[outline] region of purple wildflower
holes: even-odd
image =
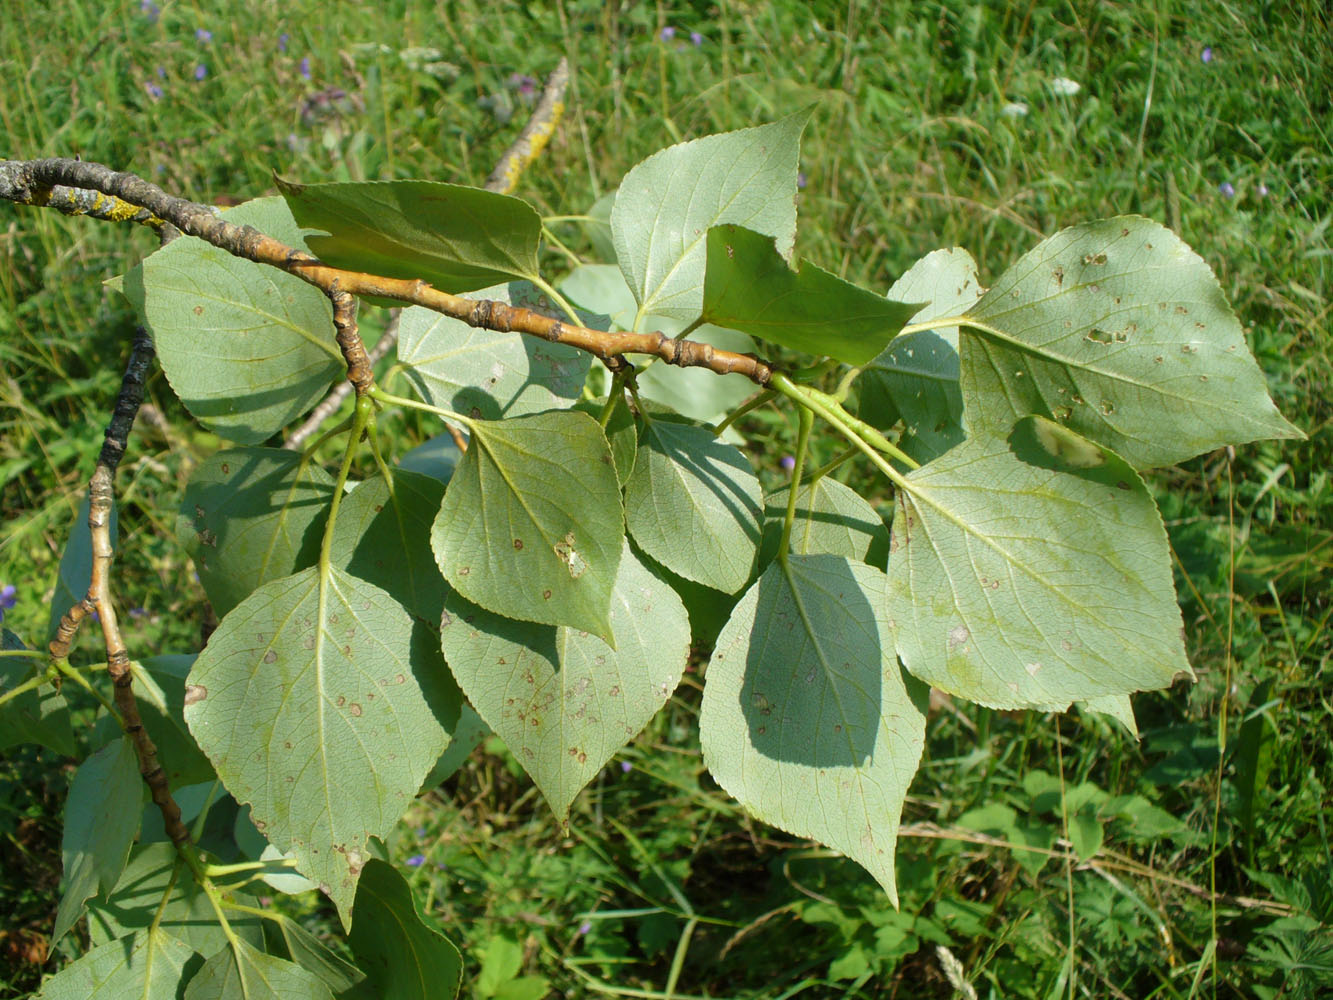
[[[799,189],[804,189],[807,185],[808,179],[806,174],[802,171],[797,174],[797,185]]]
[[[1222,197],[1229,199],[1235,196],[1235,190],[1233,185],[1228,181],[1223,181],[1218,185],[1218,190]]]
[[[591,929],[591,923],[585,920],[579,927],[577,932],[579,936],[583,936],[589,933]]]
[[[283,32],[278,36],[277,44],[280,52],[285,53],[287,50],[290,34]]]
[[[628,761],[621,761],[620,766],[622,773],[629,773],[632,769],[632,764]]]
[[[160,100],[164,94],[162,87],[154,82],[150,81],[145,84],[145,88],[149,96],[155,100]]]
[[[780,460],[779,464],[784,471],[791,472],[795,466],[795,458],[790,455],[784,455]]]
[[[662,41],[670,41],[676,36],[676,28],[670,26],[662,28],[659,36]]]
[[[148,613],[145,608],[139,607],[130,609],[129,616],[133,619],[139,620],[147,617]]]
[[[425,861],[425,855],[421,853],[417,853],[406,859],[405,864],[412,868],[420,867]]]
[[[194,74],[195,81],[202,81],[208,76],[208,70],[206,64],[201,63],[195,67]]]
[[[1207,46],[1202,50],[1200,58],[1202,62],[1206,64],[1211,62],[1213,58],[1213,51],[1211,46]]]
[[[160,8],[151,0],[141,0],[140,11],[151,22],[156,22],[160,14]]]
[[[195,34],[196,39],[199,43],[204,44],[211,42],[213,36],[210,30],[201,27],[196,29]]]
[[[1267,197],[1270,192],[1269,187],[1261,181],[1256,190],[1257,196],[1261,198]]]
[[[155,69],[156,76],[160,79],[166,79],[167,75],[165,68],[161,66],[157,66]]]
[[[11,584],[5,584],[0,590],[0,622],[3,622],[5,611],[14,607],[17,602],[17,589],[15,585]]]
[[[690,39],[693,45],[697,47],[701,46],[704,41],[703,35],[697,31],[692,31],[690,34]]]
[[[312,75],[310,60],[308,56],[302,58],[299,65],[299,71],[301,76],[305,79],[310,80]]]

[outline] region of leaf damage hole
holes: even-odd
[[[555,553],[565,566],[573,579],[578,579],[588,570],[588,563],[577,550],[574,533],[570,531],[562,539],[554,544]]]

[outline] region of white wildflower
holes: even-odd
[[[1001,114],[1007,117],[1014,118],[1021,118],[1026,116],[1029,112],[1029,107],[1027,103],[1023,102],[1008,102],[1001,109]]]
[[[1055,94],[1062,96],[1072,96],[1077,94],[1081,89],[1081,84],[1071,79],[1064,77],[1056,77],[1051,80],[1050,85]]]

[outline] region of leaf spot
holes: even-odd
[[[470,571],[470,567],[465,566],[458,569],[458,574],[460,577],[469,575]]]
[[[352,702],[349,707],[349,713],[354,717],[360,717],[363,711],[362,706],[358,703]]]
[[[524,546],[524,542],[520,539],[516,538],[513,541],[513,546],[515,550],[522,550]]]
[[[1025,664],[1025,668],[1029,675],[1035,677],[1037,673],[1041,670],[1042,665],[1038,662],[1034,662]]]
[[[184,697],[184,705],[189,706],[197,703],[205,699],[208,693],[206,686],[190,684],[186,686]]]
[[[264,654],[263,663],[270,664],[276,662],[277,656],[274,650],[270,649]]]
[[[543,599],[548,600],[552,597],[552,591],[549,589],[543,589]]]
[[[555,543],[554,548],[555,554],[565,565],[571,577],[576,580],[587,571],[588,565],[586,561],[577,550],[574,533],[571,531],[565,535],[563,539]]]
[[[1083,259],[1084,265],[1104,265],[1107,261],[1107,256],[1103,251],[1098,253],[1085,255]]]
[[[953,627],[950,631],[948,637],[948,644],[950,649],[955,649],[967,642],[970,637],[970,632],[966,627],[960,624]]]

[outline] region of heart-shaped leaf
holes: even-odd
[[[1042,417],[1021,420],[1008,438],[974,437],[909,476],[898,494],[889,564],[891,628],[899,655],[912,674],[940,689],[991,707],[1063,709],[1071,702],[1165,687],[1180,673],[1188,674],[1165,531],[1148,489],[1125,460]]]
[[[794,271],[770,238],[739,225],[721,225],[708,230],[703,316],[708,322],[745,333],[797,351],[818,356],[829,356],[850,365],[864,365],[876,356],[919,308],[863,289],[805,261]]]
[[[803,111],[771,124],[701,138],[665,149],[640,162],[622,180],[611,215],[612,237],[619,265],[642,313],[691,322],[699,316],[703,302],[707,231],[714,226],[732,222],[776,238],[780,256],[791,256],[796,226],[795,198],[800,137],[811,112]]]
[[[402,279],[420,279],[445,292],[461,293],[487,287],[514,277],[534,279],[538,274],[537,258],[541,229],[541,217],[527,202],[515,197],[466,186],[423,180],[334,183],[304,185],[278,180],[278,186],[299,225],[329,234],[307,237],[311,251],[333,267]]]
[[[785,564],[775,561],[745,594],[719,638],[707,672],[699,729],[706,764],[719,783],[757,817],[795,835],[815,838],[854,859],[872,874],[896,904],[894,857],[901,810],[924,744],[925,715],[909,695],[893,651],[885,614],[885,574],[864,564],[829,555],[790,556]]]
[[[441,639],[445,656],[466,696],[492,730],[499,735],[535,782],[562,824],[575,796],[622,746],[642,729],[668,699],[683,676],[689,651],[690,631],[685,608],[674,592],[639,563],[626,542],[611,599],[611,622],[616,641],[614,650],[594,635],[569,628],[519,622],[491,614],[451,593],[442,622]]]
[[[386,837],[448,742],[459,711],[458,693],[439,658],[432,633],[383,590],[331,566],[325,576],[316,567],[261,586],[224,619],[191,670],[185,715],[193,735],[238,803],[250,805],[255,825],[280,851],[293,851],[299,869],[333,899],[346,925],[370,837]]]
[[[431,537],[436,560],[448,583],[468,600],[504,617],[555,625],[566,624],[610,639],[609,605],[624,536],[620,489],[609,445],[598,423],[580,411],[565,411],[473,424],[470,445],[450,482]]]
[[[335,343],[330,302],[318,288],[275,268],[245,260],[194,237],[180,237],[147,258],[125,276],[122,288],[152,334],[159,362],[177,395],[199,421],[223,436],[243,444],[260,444],[313,406],[346,369]],[[304,249],[300,231],[281,198],[253,200],[222,213],[224,220],[237,225],[249,225],[292,246]]]
[[[453,1000],[461,985],[462,959],[457,947],[416,907],[408,883],[394,867],[375,858],[369,862],[359,883],[356,901],[356,918],[349,936],[349,943],[366,980],[362,987],[366,995],[387,1000]]]
[[[681,576],[729,594],[738,592],[750,579],[760,536],[760,485],[742,451],[720,441],[708,429],[657,420],[643,428],[634,467],[626,487],[625,507],[630,535],[648,555]]]
[[[968,432],[1004,435],[1020,417],[1032,413],[1053,418],[1091,440],[1112,449],[1137,469],[1173,464],[1217,447],[1260,439],[1304,436],[1283,418],[1269,398],[1263,373],[1249,352],[1241,326],[1208,265],[1168,229],[1146,218],[1127,216],[1068,228],[1044,241],[1009,268],[966,314],[975,324],[964,327],[959,358]]]

